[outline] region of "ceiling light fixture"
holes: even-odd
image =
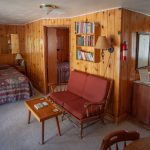
[[[47,14],[48,14],[53,11],[53,10],[59,8],[55,5],[47,4],[41,4],[40,7],[44,12],[45,10]]]

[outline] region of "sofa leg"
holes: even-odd
[[[83,137],[83,123],[81,123],[80,134],[81,140]]]
[[[64,114],[62,114],[61,119],[63,123],[64,120]]]
[[[61,120],[64,121],[65,111],[63,111],[62,114]]]
[[[104,114],[103,116],[102,114],[101,119],[102,124],[105,124],[104,119]]]

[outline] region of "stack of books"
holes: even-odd
[[[93,63],[94,59],[93,53],[89,52],[86,52],[81,50],[77,50],[77,54],[75,55],[77,55],[77,59],[80,60],[92,61]]]
[[[77,37],[77,45],[80,46],[94,46],[94,36],[79,36],[81,37]]]
[[[94,31],[95,27],[95,23],[93,22],[90,23],[86,22],[76,22],[75,24],[75,28],[76,34],[90,34],[96,32]]]

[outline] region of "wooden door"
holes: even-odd
[[[57,28],[57,59],[58,63],[60,62],[69,61],[69,29],[67,28]]]
[[[48,83],[55,83],[56,85],[57,81],[57,38],[56,29],[54,28],[48,28],[47,31],[47,40],[48,50],[47,57],[48,69],[47,67],[48,73],[47,77],[48,79]]]

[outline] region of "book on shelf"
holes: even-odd
[[[77,45],[80,46],[94,46],[94,36],[81,36],[77,37]]]
[[[89,52],[86,52],[81,50],[77,50],[77,59],[80,60],[94,61],[94,57],[93,53]]]
[[[94,61],[94,58],[93,53],[91,53],[89,54],[90,60],[90,61]]]
[[[75,25],[75,30],[76,34],[90,34],[95,32],[95,23],[93,22],[76,22]]]
[[[83,58],[81,59],[86,60],[85,52],[81,51],[80,50],[82,57]]]
[[[80,61],[82,58],[82,56],[80,50],[77,50],[77,57]]]
[[[90,53],[86,53],[86,60],[90,61]]]

